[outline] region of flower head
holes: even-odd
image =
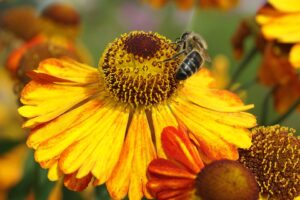
[[[262,61],[258,73],[258,78],[259,82],[266,86],[273,88],[273,92],[274,106],[277,112],[284,113],[288,111],[296,102],[300,96],[300,83],[299,74],[294,61],[292,61],[291,56],[293,54],[293,50],[297,45],[297,41],[287,40],[290,39],[297,38],[298,32],[295,30],[299,27],[296,24],[297,12],[291,11],[300,4],[290,0],[287,5],[283,5],[280,1],[274,0],[270,0],[268,4],[264,5],[258,12],[256,16],[256,21],[260,26],[259,28],[252,19],[244,20],[241,22],[239,27],[232,39],[235,54],[238,58],[243,55],[243,47],[246,39],[250,36],[254,36],[256,41],[255,40],[256,49],[262,53]],[[292,9],[289,12],[288,9]]]
[[[172,199],[176,200],[185,199],[193,199],[216,200],[220,199],[225,200],[235,200],[237,199],[254,200],[258,199],[258,188],[254,177],[251,172],[236,161],[226,160],[215,161],[205,166],[201,158],[201,152],[192,140],[189,140],[188,133],[183,130],[178,130],[173,127],[167,127],[163,129],[161,137],[163,147],[168,159],[158,158],[152,161],[148,168],[149,181],[147,186],[154,197],[160,200],[165,200]]]
[[[53,3],[44,8],[40,13],[35,8],[27,6],[14,8],[9,9],[3,12],[0,17],[0,22],[1,28],[11,32],[20,38],[26,41],[31,39],[39,34],[43,34],[49,36],[62,36],[73,40],[77,37],[80,30],[81,23],[80,22],[80,17],[78,13],[74,8],[69,5],[62,3]]]
[[[25,6],[23,7],[11,8],[1,13],[0,19],[0,23],[1,29],[5,29],[8,30],[13,33],[18,37],[25,40],[28,40],[35,36],[39,31],[40,33],[40,25],[39,21],[38,16],[35,9],[33,7]]]
[[[276,41],[280,43],[291,44],[292,46],[290,50],[289,56],[289,60],[295,68],[300,68],[300,30],[299,26],[300,12],[300,3],[296,0],[291,0],[284,3],[280,0],[268,0],[268,4],[267,4],[260,9],[256,17],[257,22],[261,25],[261,29],[264,36],[267,40]]]
[[[40,17],[40,21],[43,33],[49,35],[55,35],[64,36],[70,39],[76,39],[77,36],[80,31],[81,23],[80,16],[78,12],[71,6],[67,4],[61,3],[54,3],[49,5],[41,12]]]
[[[276,87],[273,91],[274,105],[276,109],[279,113],[283,113],[287,111],[290,107],[292,105],[300,98],[300,79],[297,71],[291,64],[288,59],[287,52],[284,50],[286,49],[283,45],[271,43],[267,43],[264,50],[263,60],[260,67],[258,76],[261,83],[267,86]]]
[[[146,186],[147,181],[146,170],[148,165],[156,156],[165,157],[161,144],[160,138],[163,127],[180,124],[193,132],[192,136],[200,145],[204,158],[208,161],[226,158],[231,159],[238,159],[237,147],[248,148],[251,144],[251,138],[247,128],[255,126],[256,121],[254,116],[243,111],[253,107],[244,105],[237,96],[227,91],[214,89],[210,87],[213,81],[207,69],[203,69],[184,82],[174,79],[176,70],[182,59],[181,57],[167,62],[160,62],[173,56],[176,52],[176,48],[168,39],[155,33],[136,31],[123,35],[108,45],[100,60],[98,70],[87,65],[68,59],[49,59],[42,61],[37,69],[32,71],[30,75],[33,80],[26,85],[21,96],[21,102],[25,105],[19,109],[19,113],[28,119],[23,126],[32,130],[27,141],[28,146],[35,149],[35,159],[45,168],[49,169],[48,175],[50,180],[55,180],[64,175],[64,184],[72,190],[83,190],[92,179],[95,186],[105,183],[112,198],[121,199],[128,195],[130,199],[139,199],[143,196],[151,197]]]
[[[280,127],[278,124],[274,126],[266,127],[259,127],[252,130],[253,136],[252,140],[253,144],[250,149],[244,150],[245,149],[239,151],[240,155],[239,161],[251,170],[255,175],[260,188],[260,192],[263,197],[267,197],[268,199],[291,200],[300,195],[300,138],[295,136],[295,130],[284,127]]]

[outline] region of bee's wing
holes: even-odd
[[[207,51],[203,51],[202,55],[205,61],[210,62],[213,60],[211,58]]]

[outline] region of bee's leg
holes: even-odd
[[[186,54],[186,51],[184,50],[180,52],[171,57],[171,58],[163,60],[164,61],[159,61],[162,62],[166,62],[172,60],[177,57],[181,55],[182,54]]]

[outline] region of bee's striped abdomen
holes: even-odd
[[[194,73],[199,69],[203,62],[203,60],[198,51],[193,51],[187,55],[179,67],[179,68],[176,74],[176,79],[179,80],[184,80],[191,76]]]

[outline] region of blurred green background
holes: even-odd
[[[143,1],[133,0],[67,0],[63,1],[41,0],[0,0],[0,12],[8,8],[23,5],[31,5],[40,10],[52,2],[64,2],[73,5],[80,13],[82,17],[82,33],[80,37],[81,42],[88,48],[91,53],[93,60],[93,66],[97,67],[98,60],[107,44],[123,33],[134,30],[155,31],[173,40],[181,35],[184,31],[191,30],[202,34],[207,41],[209,48],[209,53],[212,58],[220,54],[226,56],[229,61],[229,73],[233,74],[240,61],[234,60],[230,41],[232,36],[241,20],[247,17],[254,16],[256,11],[264,1],[262,0],[241,0],[239,6],[229,11],[219,11],[221,10],[195,8],[187,11],[182,11],[177,8],[174,3],[169,3],[165,6],[156,10]],[[45,171],[32,162],[33,156],[29,151],[25,169],[27,176],[10,193],[10,199],[24,199],[25,197],[23,193],[32,190],[28,187],[33,186],[39,199],[47,199],[48,195],[54,184],[50,184],[45,175]],[[245,102],[255,104],[255,108],[251,110],[260,120],[263,106],[262,103],[264,98],[270,89],[257,84],[253,84],[247,91]],[[250,81],[254,79],[261,61],[261,55],[257,54],[248,67],[239,78],[238,82],[242,84]],[[295,112],[281,125],[285,125],[300,130],[299,113]],[[89,199],[109,199],[104,187],[99,187],[96,192],[85,196]],[[82,195],[63,189],[63,199],[82,199]],[[270,101],[269,108],[268,123],[279,116],[273,109],[272,101]],[[4,104],[10,101],[16,101],[13,98],[9,99],[5,97],[1,88],[0,104]],[[2,154],[8,149],[14,145],[14,143],[7,145],[2,140],[0,145]],[[254,44],[252,39],[248,39],[245,52],[247,53]],[[13,128],[6,129],[0,128],[1,134],[8,134],[6,132],[14,130]],[[2,57],[1,64],[4,62]],[[210,67],[210,63],[206,66]]]

